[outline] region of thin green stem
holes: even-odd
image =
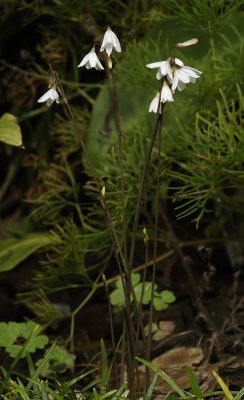
[[[146,177],[153,148],[159,125],[162,118],[164,108],[164,104],[162,104],[162,114],[158,113],[156,122],[151,135],[149,146],[143,170],[139,187],[137,202],[136,206],[133,226],[131,243],[129,261],[129,269],[132,268],[133,263],[134,259],[135,245],[136,241],[136,237],[138,226],[140,212],[143,193]]]
[[[155,232],[153,256],[153,262],[152,283],[151,298],[149,316],[149,325],[148,340],[146,353],[146,357],[147,361],[150,361],[151,345],[152,324],[153,320],[153,309],[154,311],[153,303],[156,275],[157,256],[158,242],[158,227],[159,211],[160,177],[160,168],[161,146],[162,124],[162,118],[159,125],[158,140],[158,148],[157,171],[156,185],[155,204],[155,221],[154,228]],[[147,370],[146,376],[147,384],[147,389],[149,388],[150,382],[150,378],[148,368]]]
[[[112,86],[112,91],[113,101],[115,116],[115,120],[118,133],[118,150],[119,164],[120,172],[121,194],[122,215],[122,219],[123,229],[122,227],[123,235],[123,241],[124,259],[127,264],[127,246],[126,223],[126,211],[125,190],[124,173],[123,150],[123,137],[122,132],[121,121],[119,101],[118,93],[117,89],[114,75],[113,70],[109,70],[111,78]]]

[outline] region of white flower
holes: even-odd
[[[108,56],[110,56],[112,52],[113,48],[118,52],[121,52],[121,48],[120,43],[116,35],[111,29],[112,28],[108,27],[107,30],[104,35],[100,51],[104,51],[105,50]]]
[[[84,57],[78,67],[83,67],[84,65],[86,69],[89,69],[94,68],[97,70],[102,70],[104,69],[95,52],[95,47],[93,47],[91,51]]]
[[[161,89],[160,102],[166,103],[164,102],[173,102],[174,100],[172,94],[172,92],[167,83],[166,80],[164,80],[162,90]]]
[[[160,94],[159,91],[151,102],[149,109],[149,113],[150,112],[158,113],[158,111],[161,115],[162,111],[162,106],[160,102]]]
[[[165,61],[153,62],[155,63],[147,64],[146,66],[151,69],[154,68],[158,68],[157,75],[156,73],[156,77],[159,81],[162,77],[166,76],[170,79],[172,79],[173,78],[171,69],[170,60],[171,60],[170,58]]]
[[[182,91],[187,83],[195,83],[197,78],[201,76],[202,72],[190,67],[184,65],[181,60],[177,59],[173,59],[176,67],[174,71],[174,76],[172,80],[171,81],[172,85],[172,89],[173,93],[176,89],[176,88],[180,91]]]
[[[56,89],[56,88],[52,87],[54,88],[49,89],[45,94],[38,99],[38,103],[47,102],[47,106],[51,106],[54,101],[56,101],[56,103],[59,103],[59,95]]]

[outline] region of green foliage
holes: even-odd
[[[182,157],[182,152],[178,150],[173,152],[172,156],[179,167],[178,169],[169,171],[168,175],[176,179],[178,186],[172,186],[171,190],[174,190],[174,200],[182,203],[176,209],[180,218],[196,214],[195,220],[198,225],[204,213],[211,211],[208,205],[210,200],[220,203],[224,209],[229,204],[235,204],[235,209],[241,211],[243,206],[242,195],[240,191],[240,184],[244,181],[244,177],[242,165],[244,159],[243,155],[244,141],[242,129],[240,123],[243,111],[243,96],[238,85],[236,93],[234,98],[228,100],[223,93],[221,93],[222,99],[217,104],[217,115],[209,114],[207,118],[197,114],[194,133],[191,128],[178,138],[176,146],[180,149],[185,149],[184,157]],[[227,189],[229,193],[227,196]]]
[[[41,375],[44,376],[48,376],[53,373],[63,373],[69,370],[73,371],[74,369],[75,355],[72,354],[68,352],[65,348],[58,345],[56,345],[48,361],[42,370]],[[36,366],[39,367],[43,361],[45,359],[40,359],[36,362]]]
[[[13,115],[8,113],[4,113],[0,119],[0,141],[1,141],[7,144],[23,148],[22,140],[22,136],[20,126],[18,125],[17,118]]]
[[[141,300],[144,305],[148,305],[151,300],[152,296],[152,287],[153,287],[151,282],[140,282],[141,278],[139,273],[131,273],[131,280],[137,302],[140,303]],[[153,304],[155,309],[161,311],[159,310],[167,309],[170,304],[175,301],[175,296],[171,291],[165,290],[159,292],[155,289],[157,289],[157,285],[154,285],[153,300]],[[125,299],[123,287],[121,278],[118,278],[115,284],[116,288],[111,292],[110,296],[111,304],[117,307],[121,307],[121,306],[125,305]],[[131,296],[131,302],[133,299],[132,294]]]
[[[200,229],[203,218],[205,230],[200,232],[201,236],[219,233],[226,235],[243,232],[243,223],[240,217],[243,213],[243,135],[241,129],[243,106],[242,92],[244,60],[243,43],[243,17],[240,0],[233,1],[221,0],[210,2],[191,0],[184,4],[175,0],[157,1],[131,1],[126,4],[122,1],[38,0],[12,0],[10,6],[4,4],[0,18],[3,23],[1,31],[3,84],[1,88],[1,101],[7,99],[9,108],[24,125],[27,151],[20,171],[26,205],[36,223],[54,231],[53,235],[25,242],[25,238],[4,240],[0,246],[0,270],[8,271],[43,246],[48,246],[48,254],[33,271],[33,279],[27,283],[22,299],[31,305],[38,318],[50,324],[63,316],[53,308],[50,294],[60,291],[68,300],[76,289],[82,306],[85,295],[82,288],[93,288],[97,278],[107,267],[115,273],[116,264],[112,257],[113,249],[91,170],[85,161],[81,162],[81,151],[72,123],[67,117],[63,104],[51,109],[35,105],[42,88],[47,86],[47,66],[49,62],[57,69],[76,121],[77,128],[84,139],[89,156],[95,164],[97,175],[106,189],[106,201],[111,214],[112,224],[122,247],[124,238],[122,234],[123,210],[121,204],[121,189],[117,132],[114,120],[111,91],[103,73],[77,69],[78,59],[90,49],[93,42],[101,41],[103,29],[111,25],[121,38],[123,52],[113,60],[121,110],[127,239],[129,245],[140,178],[148,146],[150,131],[154,123],[155,116],[148,113],[149,104],[159,86],[154,73],[145,67],[147,63],[165,59],[174,44],[196,35],[199,39],[199,45],[175,53],[183,62],[204,72],[195,85],[188,85],[185,91],[174,95],[174,104],[166,104],[163,124],[162,147],[160,158],[160,203],[169,207],[171,219],[178,232],[186,232],[181,217],[193,220]],[[74,362],[73,356],[52,347],[30,375],[30,381],[7,377],[8,386],[6,395],[10,398],[75,399],[78,395],[70,387],[80,379],[62,383],[44,381],[39,377],[63,366],[71,369]],[[154,224],[155,205],[152,199],[157,186],[157,143],[155,143],[145,186],[140,220],[148,228]],[[92,399],[121,398],[124,389],[110,390],[108,383],[108,366],[106,350],[102,346],[103,369],[100,393],[98,379],[91,381],[90,386],[79,393]],[[152,282],[141,283],[139,274],[131,274],[137,300],[149,305],[152,293]],[[171,291],[159,291],[156,284],[153,302],[155,309],[163,310],[176,299]],[[146,400],[151,398],[158,374],[166,380],[182,399],[187,395],[160,371],[155,370],[156,374],[148,390]],[[119,307],[124,304],[122,281],[117,281],[115,290],[111,294],[111,303]],[[202,397],[194,375],[188,370],[189,380],[195,397]],[[2,145],[1,152],[13,166],[12,148]],[[159,240],[164,251],[167,238],[164,227],[159,227]],[[34,25],[36,30],[33,40],[26,40]],[[14,49],[11,63],[5,47]],[[14,176],[8,187],[14,188],[19,179]],[[12,46],[12,37],[18,37],[18,46]],[[149,235],[149,255],[154,233]],[[180,220],[174,222],[173,206]],[[22,142],[19,136],[15,144],[20,146]]]
[[[30,336],[31,338],[27,344],[21,358],[26,357],[27,353],[34,353],[37,349],[42,349],[48,344],[49,340],[47,336],[40,334],[41,330],[41,327],[38,327],[38,325],[32,321],[22,322],[24,323],[11,322],[7,323],[1,322],[0,325],[0,347],[4,347],[5,351],[9,353],[11,357],[16,358],[20,352],[23,345],[17,343],[21,340],[27,340]],[[31,336],[33,331],[35,333]]]
[[[58,239],[52,235],[48,233],[31,233],[21,238],[14,239],[14,238],[2,240],[0,244],[0,272],[4,272],[12,269],[17,266],[20,262],[24,260],[30,255],[42,247],[47,246],[51,244],[57,243]]]

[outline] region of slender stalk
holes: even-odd
[[[115,255],[118,260],[118,253],[126,275],[128,275],[128,271],[127,266],[124,259],[122,249],[116,232],[114,228],[112,220],[105,198],[102,193],[102,189],[95,169],[86,150],[82,136],[78,128],[72,111],[67,99],[62,85],[58,76],[57,72],[53,70],[50,64],[49,64],[51,75],[51,79],[55,82],[58,89],[64,101],[66,107],[68,111],[70,117],[73,124],[74,130],[79,141],[86,160],[92,172],[93,177],[97,188],[103,211],[104,211],[105,219],[111,235],[112,241],[115,251]]]
[[[142,290],[140,299],[139,304],[138,317],[136,333],[135,346],[135,354],[137,353],[139,337],[140,329],[142,321],[142,316],[143,302],[143,298],[144,294],[146,277],[148,264],[148,242],[147,238],[143,241],[145,241],[145,248],[146,246],[145,253],[145,261],[143,274],[142,285]]]
[[[136,238],[137,231],[141,205],[144,187],[147,173],[151,156],[153,147],[157,133],[160,122],[162,119],[163,112],[164,108],[164,104],[162,104],[162,114],[158,113],[156,122],[152,132],[149,145],[145,162],[143,170],[139,187],[137,202],[136,206],[133,226],[132,233],[131,245],[130,250],[129,263],[128,265],[129,269],[132,268],[134,257]]]
[[[76,134],[79,141],[85,157],[88,164],[91,169],[94,180],[97,188],[105,218],[105,221],[108,227],[111,236],[112,244],[115,256],[118,266],[120,274],[122,280],[123,288],[125,295],[125,311],[127,315],[129,338],[131,345],[131,349],[133,349],[133,324],[131,318],[130,296],[130,292],[135,296],[128,272],[127,264],[124,258],[122,249],[116,232],[114,228],[112,220],[106,201],[102,192],[101,186],[94,167],[92,163],[86,150],[82,136],[78,130],[74,116],[65,94],[63,87],[59,79],[57,72],[52,69],[50,64],[51,78],[51,82],[55,83],[63,99],[71,119]],[[75,333],[74,332],[74,321],[75,315],[80,308],[78,307],[72,315],[71,320],[71,334]],[[125,275],[125,279],[123,278]],[[73,341],[72,344],[73,347]]]
[[[153,262],[152,283],[151,298],[149,316],[149,325],[148,340],[146,352],[146,359],[150,362],[151,344],[152,325],[153,319],[153,302],[155,286],[156,272],[157,259],[158,239],[158,228],[159,204],[160,182],[160,168],[161,146],[162,124],[162,119],[160,119],[158,137],[158,148],[157,171],[156,187],[155,202],[155,225],[154,223],[155,231],[154,245],[153,258]],[[150,380],[149,371],[147,367],[146,374],[146,379],[147,383],[146,386],[148,390],[150,384]]]
[[[109,294],[108,287],[105,275],[103,275],[103,280],[105,292],[107,300],[109,315],[110,328],[111,336],[112,347],[114,364],[115,379],[116,383],[116,387],[118,387],[119,386],[118,369],[116,353],[115,338],[114,332],[113,321],[112,308]]]
[[[122,144],[123,138],[121,124],[120,108],[119,103],[118,93],[115,80],[114,74],[112,69],[109,69],[111,79],[112,87],[112,93],[116,125],[118,133],[118,150],[119,164],[120,172],[121,194],[122,216],[122,222],[123,226],[122,230],[123,234],[123,243],[124,259],[127,264],[127,246],[126,223],[126,209],[125,190],[124,173],[123,150],[123,142]]]
[[[146,350],[146,342],[144,333],[144,329],[142,319],[143,299],[145,287],[146,277],[147,273],[148,259],[148,238],[146,233],[144,236],[145,248],[146,246],[145,253],[145,262],[143,274],[142,285],[142,289],[141,296],[139,304],[138,316],[137,325],[136,335],[135,344],[135,355],[137,355],[138,345],[139,339],[140,329],[141,327],[141,332],[143,333],[142,337],[143,341],[143,347],[145,352]],[[137,383],[137,387],[139,390],[140,386],[140,383],[138,367],[137,361],[135,359],[135,364]],[[144,394],[145,395],[146,391]]]

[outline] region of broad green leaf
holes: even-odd
[[[138,273],[132,273],[131,276],[131,280],[133,288],[137,283],[139,283],[141,278],[140,279],[140,274]],[[115,284],[118,289],[123,289],[122,281],[121,278],[118,278]]]
[[[1,322],[0,325],[0,347],[6,347],[14,343],[19,334],[19,331],[17,327],[18,324],[14,322],[4,323],[6,322]]]
[[[20,128],[18,124],[17,119],[14,115],[8,113],[4,113],[0,119],[0,141],[1,141],[7,144],[24,148],[22,141],[22,137]]]
[[[16,267],[19,263],[25,259],[31,254],[40,248],[55,243],[57,243],[58,239],[52,235],[46,232],[44,233],[34,233],[28,234],[22,238],[13,238],[2,240],[0,243],[0,272],[8,271]]]
[[[139,273],[132,273],[131,276],[131,280],[133,287],[139,283],[141,278]]]
[[[25,344],[25,349],[21,357],[22,358],[26,356],[26,352],[30,353],[34,353],[37,349],[41,349],[45,347],[49,340],[47,336],[43,335],[39,335],[41,328],[35,322],[31,321],[20,323],[14,322],[4,323],[0,323],[0,347],[4,347],[7,352],[10,353],[11,357],[16,358],[20,352],[24,344],[17,344],[21,338],[23,343],[28,339],[30,340]]]
[[[171,303],[175,301],[176,299],[174,293],[172,291],[164,290],[160,293],[160,295],[162,299],[165,303]]]
[[[168,308],[168,304],[164,302],[162,298],[158,297],[154,297],[153,302],[154,308],[158,311],[164,310]]]
[[[23,358],[25,357],[27,352],[29,353],[33,353],[38,349],[42,349],[48,344],[49,340],[47,336],[45,335],[40,335],[36,336],[36,334],[32,339],[27,345],[25,351],[22,355],[21,358]],[[13,344],[6,347],[6,351],[10,354],[11,357],[16,358],[20,351],[23,345]]]
[[[151,282],[145,282],[144,285],[143,295],[143,299],[142,300],[143,304],[149,304],[150,300],[151,300],[152,284]],[[134,293],[135,291],[136,298],[138,302],[141,300],[142,291],[143,287],[143,283],[142,282],[138,284],[134,287]]]
[[[115,289],[110,295],[110,300],[112,305],[117,306],[123,306],[125,302],[125,300],[123,290],[124,289],[119,289]]]

